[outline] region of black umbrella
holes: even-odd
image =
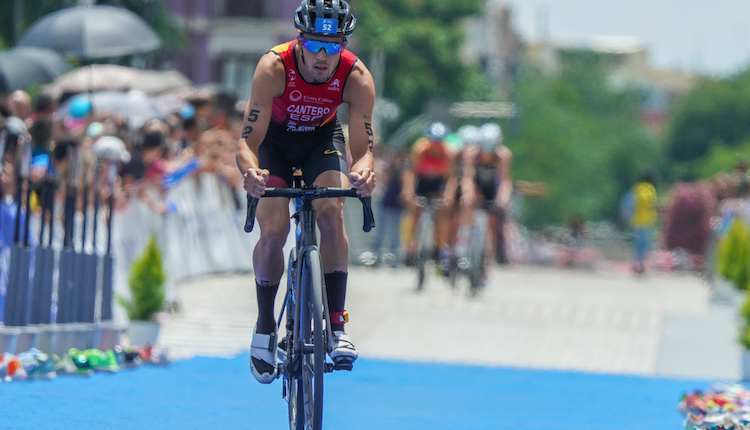
[[[0,53],[0,93],[9,93],[18,89],[22,89],[34,84],[52,81],[58,76],[69,71],[70,67],[57,52],[44,48],[28,46],[30,47],[21,47]]]
[[[64,54],[69,54],[87,58],[95,58],[119,56],[151,51],[161,46],[161,40],[149,25],[133,12],[123,8],[99,5],[66,8],[49,14],[36,22],[24,35],[17,46],[35,46],[49,48]]]

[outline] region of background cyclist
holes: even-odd
[[[449,238],[451,233],[449,226],[450,220],[447,215],[447,211],[453,202],[452,198],[456,192],[457,184],[453,165],[454,159],[444,140],[449,132],[449,128],[441,122],[433,122],[425,128],[423,137],[416,141],[412,148],[411,159],[411,168],[405,170],[403,187],[404,201],[409,202],[413,226],[416,226],[423,210],[417,203],[416,197],[424,197],[430,199],[438,200],[435,216],[435,251],[439,252],[438,269],[447,274],[450,257]],[[412,263],[416,257],[416,238],[413,227],[406,246],[408,263]]]
[[[490,216],[489,255],[490,259],[494,256],[497,262],[503,264],[507,262],[505,251],[503,230],[505,217],[508,211],[513,188],[511,176],[512,152],[502,144],[503,136],[500,126],[494,123],[486,123],[479,128],[479,137],[477,145],[467,145],[463,159],[463,178],[461,183],[462,201],[462,207],[466,208],[464,220],[473,220],[472,210],[489,201],[493,201],[496,209],[495,216]]]
[[[356,22],[349,5],[344,0],[304,0],[295,13],[294,19],[299,35],[297,39],[274,47],[260,59],[253,79],[251,95],[247,105],[237,152],[237,163],[244,176],[244,189],[255,198],[263,196],[265,187],[291,187],[293,168],[302,168],[304,184],[326,187],[355,187],[361,196],[369,196],[375,186],[372,149],[373,142],[372,115],[375,93],[371,74],[362,62],[345,48]],[[259,314],[251,346],[251,371],[260,383],[270,383],[276,378],[276,326],[273,313],[275,297],[284,268],[283,248],[290,229],[289,198],[264,198],[259,201],[256,213],[261,232],[253,257]],[[348,242],[343,222],[343,199],[321,199],[314,202],[320,234],[320,248],[333,333],[331,359],[353,361],[357,358],[357,352],[344,330],[348,261]],[[343,132],[337,114],[337,107],[343,103],[349,103],[349,142],[352,163],[349,171]]]
[[[464,173],[464,158],[476,151],[476,147],[479,143],[480,131],[479,127],[472,125],[463,125],[456,131],[461,143],[455,156],[455,172],[458,185],[454,201],[454,208],[452,212],[451,222],[452,234],[451,238],[454,257],[456,259],[466,256],[466,252],[469,246],[470,234],[473,211],[467,210],[462,203],[467,199],[462,199],[463,193],[462,193]]]

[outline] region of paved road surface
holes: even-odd
[[[734,379],[739,377],[739,348],[736,343],[735,309],[731,306],[711,305],[709,285],[695,276],[659,274],[639,278],[617,271],[602,273],[525,266],[494,269],[488,287],[480,297],[471,300],[465,293],[465,284],[453,292],[442,279],[433,277],[423,293],[413,292],[414,274],[406,269],[352,269],[347,304],[352,320],[346,327],[362,357],[414,361],[581,371],[615,374]],[[234,275],[194,281],[180,286],[184,312],[172,318],[163,328],[160,343],[171,347],[178,356],[207,355],[231,356],[248,349],[256,312],[252,275]]]
[[[711,306],[708,287],[694,277],[657,275],[635,280],[625,273],[563,272],[539,267],[519,267],[494,271],[491,286],[480,299],[468,299],[462,289],[455,293],[437,278],[419,295],[412,291],[413,275],[407,270],[352,270],[349,309],[353,318],[348,328],[361,354],[353,372],[336,372],[326,377],[324,424],[326,429],[454,430],[458,429],[601,430],[681,429],[683,418],[675,408],[682,393],[698,388],[704,389],[718,379],[736,379],[739,353],[734,343],[734,306]],[[112,375],[96,374],[91,377],[59,377],[52,381],[0,384],[0,429],[61,429],[80,428],[135,429],[288,429],[279,382],[264,387],[253,380],[248,368],[248,349],[255,313],[252,276],[244,275],[197,280],[180,286],[185,311],[164,325],[161,341],[184,359],[165,367],[147,367]]]

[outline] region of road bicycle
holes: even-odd
[[[458,236],[467,238],[467,243],[458,243],[457,250],[456,267],[459,273],[467,276],[469,283],[468,295],[474,298],[484,286],[486,275],[489,222],[490,216],[496,215],[497,211],[492,201],[484,203],[476,208],[471,226],[462,226],[462,228],[469,228],[469,234],[465,236],[461,234]]]
[[[415,224],[414,231],[416,247],[414,258],[414,265],[417,270],[417,291],[421,291],[424,287],[427,273],[427,267],[430,261],[434,260],[435,250],[435,213],[442,203],[441,200],[437,199],[421,196],[416,198],[416,205],[422,209],[420,216]]]
[[[316,215],[312,202],[319,198],[359,197],[363,206],[364,218],[363,231],[368,232],[375,226],[370,197],[361,198],[354,188],[321,188],[314,186],[301,186],[301,178],[295,175],[293,188],[266,188],[263,197],[279,197],[294,198],[296,211],[292,217],[295,221],[296,247],[290,252],[287,269],[287,291],[276,325],[280,327],[286,311],[286,332],[278,347],[277,375],[283,378],[282,396],[287,401],[290,430],[322,430],[323,402],[323,374],[338,370],[352,370],[352,362],[327,363],[326,357],[332,350],[332,332],[320,255],[317,244]],[[248,195],[247,216],[244,229],[249,233],[253,228],[258,200]]]

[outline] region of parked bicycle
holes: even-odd
[[[301,177],[294,177],[294,188],[266,188],[263,197],[279,197],[294,198],[296,209],[294,214],[296,245],[289,255],[287,271],[287,289],[282,308],[277,321],[279,328],[286,313],[286,333],[278,348],[278,375],[284,379],[282,395],[288,403],[289,430],[322,430],[323,402],[323,374],[337,370],[352,370],[352,362],[326,362],[326,357],[332,350],[332,334],[321,260],[317,244],[316,225],[316,214],[312,202],[319,198],[358,197],[363,204],[364,220],[363,231],[368,232],[375,226],[370,197],[361,198],[354,188],[320,188],[313,186],[301,186]],[[253,228],[258,200],[248,195],[248,203],[245,231],[250,232]]]

